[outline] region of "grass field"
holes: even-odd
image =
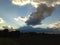
[[[54,44],[59,45],[60,45],[60,37],[56,35],[57,36],[51,35],[53,36],[49,35],[22,35],[18,38],[11,37],[13,38],[5,37],[0,37],[0,45],[56,45]]]

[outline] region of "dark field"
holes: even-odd
[[[32,32],[26,33],[22,33],[18,31],[7,32],[9,31],[6,29],[4,31],[0,31],[0,45],[60,45],[60,34],[51,34],[39,33]]]
[[[0,45],[54,45],[54,44],[58,45],[59,44],[60,45],[60,37],[59,36],[47,35],[22,35],[21,37],[17,38],[10,37],[12,38],[6,37],[0,37]]]

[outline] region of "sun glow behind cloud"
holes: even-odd
[[[4,23],[4,21],[1,17],[0,19],[0,23]]]

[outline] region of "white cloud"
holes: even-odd
[[[49,28],[60,28],[60,20],[59,22],[53,23],[48,25]]]
[[[34,26],[35,28],[37,27],[48,28],[46,27],[50,28],[54,28],[52,29],[59,28],[60,28],[60,21],[58,21],[58,22],[50,24],[47,25],[47,24],[38,25]]]
[[[0,28],[0,30],[3,30],[4,29],[1,25]]]
[[[60,4],[60,0],[12,0],[12,4],[20,6],[25,6],[23,5],[30,4],[34,6],[34,7],[38,7],[39,4],[43,3],[49,5],[47,6],[52,5],[53,6],[57,4]]]
[[[47,28],[49,26],[46,24],[43,24],[34,26],[32,27],[36,28]]]
[[[26,25],[25,21],[28,19],[25,17],[20,16],[16,18],[14,18],[14,21],[17,22],[15,23],[19,25],[19,27],[25,26]]]
[[[25,22],[28,18],[20,16],[16,18],[13,19],[16,21],[21,21]]]
[[[0,19],[0,23],[4,23],[4,21],[1,17]]]
[[[31,1],[29,0],[12,0],[12,3],[16,5],[22,6],[27,4]]]
[[[12,4],[20,6],[25,6],[23,5],[29,4],[34,5],[32,6],[36,7],[41,3],[40,0],[12,0]],[[44,3],[46,2],[41,2]]]
[[[19,21],[19,19],[18,18],[14,18],[15,21]]]

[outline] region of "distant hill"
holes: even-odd
[[[52,33],[56,34],[60,34],[60,29],[58,28],[53,29],[55,28],[34,28],[30,26],[23,26],[25,27],[20,27],[18,30],[22,32],[32,32],[41,33],[45,32],[44,33],[54,34]]]

